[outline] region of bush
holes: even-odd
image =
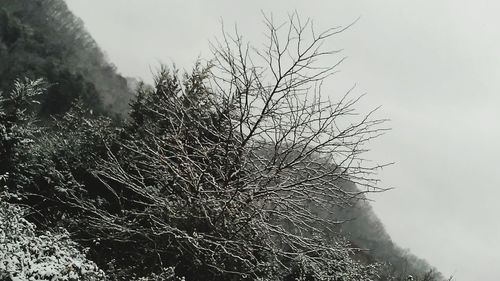
[[[86,259],[85,254],[79,251],[76,243],[70,240],[67,232],[63,231],[56,233],[47,232],[37,235],[35,225],[29,222],[22,217],[24,210],[17,206],[4,202],[0,202],[0,280],[22,281],[27,280],[66,280],[70,281],[83,280],[104,280],[104,273],[93,262]]]

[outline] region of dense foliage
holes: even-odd
[[[49,127],[37,128],[32,115],[26,115],[32,105],[29,101],[43,92],[38,81],[16,82],[15,91],[1,101],[8,138],[1,141],[10,144],[8,152],[15,156],[30,152],[23,157],[10,157],[16,161],[8,171],[4,171],[5,191],[13,203],[29,204],[37,211],[28,217],[39,223],[42,228],[52,229],[63,227],[71,232],[72,238],[89,248],[89,255],[112,279],[146,278],[152,274],[160,276],[174,266],[176,274],[190,280],[254,280],[258,278],[267,280],[303,278],[314,278],[320,280],[367,280],[375,276],[375,267],[363,265],[350,258],[351,251],[339,240],[330,246],[326,244],[312,256],[306,252],[279,254],[281,241],[278,236],[269,234],[265,224],[270,219],[253,220],[248,214],[258,211],[251,205],[259,202],[231,200],[235,192],[217,191],[213,181],[226,180],[213,178],[224,172],[217,169],[210,171],[210,167],[221,167],[219,161],[227,161],[213,153],[228,154],[227,150],[217,151],[217,147],[230,145],[216,138],[215,133],[205,130],[215,124],[216,114],[205,107],[204,99],[187,98],[189,93],[204,96],[203,71],[196,71],[185,79],[186,97],[176,95],[181,88],[174,77],[167,72],[162,73],[155,90],[143,91],[134,104],[131,121],[122,129],[113,128],[106,119],[91,117],[79,104]],[[166,113],[176,118],[188,114],[182,126],[168,122],[161,126],[154,126],[164,120]],[[5,109],[14,97],[26,102],[12,112]],[[206,176],[196,175],[197,188],[190,179],[201,164]],[[200,149],[206,149],[209,143],[211,151],[196,151],[196,147],[186,147],[194,143],[200,144]],[[316,246],[323,242],[303,236]],[[243,183],[238,176],[229,180]],[[188,135],[178,130],[190,130]],[[218,129],[223,131],[226,126],[221,125]],[[159,129],[152,133],[149,128]]]

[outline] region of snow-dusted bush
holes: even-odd
[[[87,260],[84,254],[78,250],[76,243],[71,240],[66,232],[62,231],[56,234],[48,232],[40,235],[36,234],[34,225],[23,218],[24,210],[17,206],[4,202],[0,199],[0,280],[24,281],[33,280],[49,280],[53,281],[58,280],[104,280],[104,273],[91,261]]]

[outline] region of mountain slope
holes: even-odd
[[[408,249],[403,249],[393,242],[383,223],[374,212],[368,200],[359,200],[353,204],[353,206],[337,210],[338,215],[340,220],[345,220],[340,229],[340,233],[344,236],[348,238],[353,245],[362,249],[364,256],[388,264],[384,273],[387,277],[383,276],[381,280],[385,280],[390,276],[397,277],[397,280],[405,280],[410,275],[417,277],[417,280],[424,280],[428,281],[435,280],[443,280],[444,278],[440,272],[426,261],[416,256]],[[359,190],[353,182],[343,182],[344,189],[351,192]]]
[[[90,35],[84,29],[82,21],[73,15],[63,0],[2,0],[0,7],[0,90],[6,91],[15,79],[25,76],[32,78],[38,78],[43,77],[50,85],[48,93],[42,103],[42,114],[47,115],[61,113],[67,110],[75,99],[79,98],[96,110],[105,111],[117,114],[121,114],[126,111],[130,99],[133,95],[127,85],[127,80],[116,72],[116,68],[106,60],[104,55]]]

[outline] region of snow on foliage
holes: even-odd
[[[66,280],[70,281],[77,280],[104,280],[104,273],[93,262],[86,259],[84,254],[77,249],[77,244],[70,240],[67,232],[63,232],[55,234],[49,232],[39,235],[36,234],[34,225],[23,218],[24,210],[17,206],[4,202],[0,199],[0,280],[24,281],[39,280]]]
[[[158,274],[153,273],[148,276],[138,278],[136,281],[185,281],[185,277],[180,277],[175,274],[175,268],[173,267],[168,267],[163,269],[163,271],[159,274]]]

